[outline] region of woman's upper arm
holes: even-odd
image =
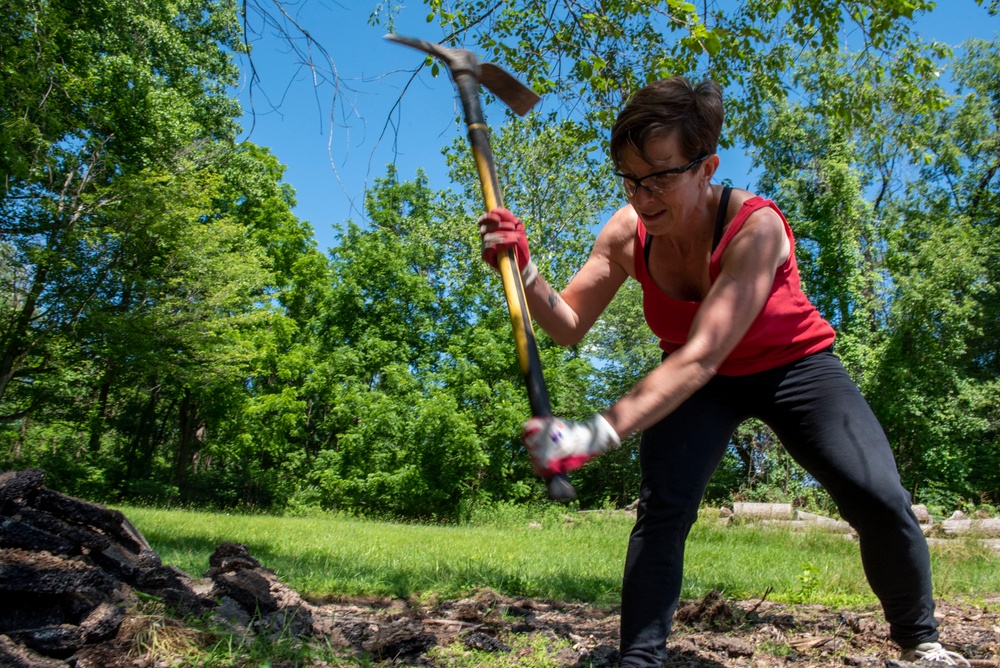
[[[753,213],[730,243],[723,256],[720,271],[696,316],[685,349],[714,373],[743,337],[764,307],[770,295],[778,268],[787,260],[791,249],[783,222],[778,214],[769,207]]]
[[[577,315],[580,338],[590,329],[613,298],[628,276],[623,264],[624,258],[624,244],[632,242],[629,233],[629,217],[633,217],[632,228],[634,232],[634,213],[629,206],[615,213],[601,231],[587,260],[559,296]]]

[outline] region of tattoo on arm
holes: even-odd
[[[554,291],[550,291],[548,298],[548,302],[550,307],[554,310],[560,301],[559,295]]]

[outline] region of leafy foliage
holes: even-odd
[[[929,0],[866,0],[857,3],[838,0],[753,0],[733,4],[716,0],[698,3],[681,0],[596,2],[555,0],[525,4],[464,0],[459,2],[425,1],[429,11],[427,20],[441,25],[448,45],[476,44],[480,57],[519,74],[537,93],[558,98],[569,115],[580,115],[589,129],[589,139],[596,142],[612,124],[622,103],[641,86],[673,74],[703,74],[715,79],[735,93],[728,106],[730,141],[756,142],[751,131],[769,100],[795,91],[786,75],[806,55],[820,58],[840,52],[844,33],[850,35],[854,52],[848,69],[869,91],[881,87],[892,71],[908,76],[896,76],[900,102],[940,105],[944,98],[938,85],[928,86],[918,73],[928,69],[944,47],[924,44],[910,32],[913,18],[935,7]],[[842,120],[875,113],[881,101],[866,95],[846,97],[834,81],[818,76],[814,82],[822,88],[833,113]],[[375,20],[392,21],[391,13],[377,12]]]
[[[101,0],[80,7],[62,2],[2,3],[8,27],[0,37],[0,162],[5,184],[0,204],[0,464],[45,467],[51,485],[88,497],[297,511],[321,508],[384,516],[448,520],[544,498],[544,484],[533,475],[517,435],[529,411],[498,278],[478,257],[479,185],[469,152],[462,141],[444,150],[457,191],[432,192],[423,173],[402,181],[391,164],[367,195],[368,227],[345,221],[328,256],[318,251],[310,225],[293,215],[294,193],[274,155],[252,144],[235,145],[239,109],[227,89],[236,80],[230,54],[240,50],[238,7],[228,1],[133,4]],[[760,192],[777,200],[796,230],[801,271],[809,294],[839,330],[837,350],[864,390],[893,442],[907,487],[936,508],[995,500],[1000,492],[1000,338],[998,164],[1000,57],[996,43],[972,42],[956,60],[947,48],[912,36],[909,20],[932,5],[918,0],[790,0],[740,3],[634,2],[509,4],[427,1],[430,17],[452,33],[452,41],[478,40],[483,57],[497,61],[566,104],[554,113],[510,120],[491,138],[507,205],[526,223],[534,258],[550,283],[564,285],[585,259],[601,221],[618,202],[600,145],[606,128],[631,90],[668,72],[708,73],[729,89],[728,142],[745,144],[761,169]],[[564,350],[539,334],[542,363],[555,412],[582,419],[610,404],[659,362],[659,352],[642,319],[640,293],[628,284],[582,343]],[[709,491],[711,498],[790,498],[818,508],[829,504],[760,423],[741,426]],[[625,506],[638,492],[635,438],[574,474],[582,506]],[[947,66],[958,91],[947,98],[936,75]]]
[[[991,263],[995,263],[995,213],[982,206],[987,192],[995,189],[995,158],[979,152],[996,132],[996,115],[983,104],[987,86],[996,85],[995,45],[975,43],[956,65],[957,85],[975,90],[945,110],[917,105],[903,108],[893,81],[873,90],[848,76],[846,66],[807,60],[800,71],[845,72],[840,82],[845,95],[885,96],[872,120],[846,125],[836,120],[819,88],[794,105],[776,99],[757,132],[772,139],[756,154],[764,168],[761,188],[782,204],[800,241],[798,252],[807,291],[839,331],[837,349],[863,388],[893,444],[905,483],[920,498],[947,508],[996,486],[977,484],[997,466],[991,455],[996,439],[997,374],[981,364],[995,358],[996,344],[982,327],[997,320]]]

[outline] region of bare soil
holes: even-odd
[[[581,668],[608,668],[618,665],[618,610],[580,604],[507,597],[485,590],[467,599],[419,604],[402,600],[332,600],[311,602],[317,626],[325,626],[324,645],[342,648],[341,657],[356,657],[360,666],[518,666],[526,663]],[[857,666],[863,668],[921,666],[898,660],[899,651],[888,639],[888,628],[879,610],[845,610],[815,605],[788,605],[762,601],[728,601],[713,592],[701,600],[683,601],[678,609],[663,665],[687,668],[833,666]],[[943,644],[967,657],[973,667],[1000,667],[1000,596],[977,602],[937,601]],[[110,668],[164,668],[177,665],[176,658],[136,649],[134,635],[125,632],[114,641],[83,651],[76,666]],[[273,668],[343,665],[303,657],[292,660],[271,659]]]
[[[379,665],[445,666],[445,662],[425,650],[460,643],[466,648],[489,652],[511,653],[517,634],[535,634],[550,641],[557,666],[600,667],[618,665],[619,611],[585,605],[503,597],[487,589],[468,599],[416,605],[402,601],[330,601],[313,603],[330,616],[342,636],[348,644],[369,649]],[[857,666],[914,665],[898,661],[899,651],[888,639],[885,621],[878,609],[846,611],[818,605],[786,605],[763,601],[728,601],[713,592],[701,600],[685,601],[679,606],[664,666],[693,667]],[[937,607],[942,643],[969,658],[973,667],[1000,667],[1000,597],[977,602],[939,601]],[[509,665],[518,665],[517,656],[511,656]]]
[[[579,604],[506,597],[486,589],[465,600],[416,602],[397,599],[311,601],[312,641],[334,649],[348,664],[377,667],[516,666],[525,664],[579,668],[610,668],[618,665],[619,610]],[[663,666],[688,668],[846,666],[865,668],[905,668],[924,665],[899,661],[899,649],[889,641],[885,621],[877,608],[847,610],[815,605],[791,605],[762,601],[729,601],[713,592],[701,600],[681,601]],[[187,650],[213,644],[211,634],[185,627],[181,619],[155,619],[160,631],[171,631],[173,642],[163,635],[153,648],[141,642],[149,630],[142,614],[131,615],[116,639],[87,648],[76,655],[75,668],[164,668],[189,664],[177,659]],[[960,653],[976,668],[1000,668],[1000,596],[977,601],[937,601],[942,643]],[[307,652],[296,652],[296,659],[270,658],[271,668],[325,667],[346,665],[307,657]],[[255,660],[234,658],[234,666],[261,666],[259,652]]]

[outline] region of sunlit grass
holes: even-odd
[[[598,520],[575,522],[544,520],[532,526],[432,526],[378,522],[332,517],[288,518],[126,508],[125,512],[167,562],[197,576],[208,569],[208,556],[223,540],[247,544],[253,554],[292,587],[311,596],[350,596],[363,595],[404,597],[431,592],[447,597],[462,595],[482,586],[510,595],[610,603],[617,599],[629,523],[624,521]]]
[[[632,518],[623,513],[567,513],[541,509],[536,519],[523,512],[469,525],[442,526],[377,522],[331,515],[296,518],[137,508],[122,508],[165,560],[197,577],[208,568],[208,556],[222,540],[247,544],[252,554],[290,586],[309,597],[344,596],[424,596],[459,597],[484,586],[506,595],[613,605],[619,602],[622,570]],[[876,603],[862,572],[857,542],[823,531],[793,531],[749,525],[728,526],[706,517],[695,525],[687,544],[683,598],[700,598],[713,589],[732,599],[754,599],[847,606]],[[932,548],[936,595],[976,597],[1000,591],[1000,571],[989,551],[973,541],[956,541]]]

